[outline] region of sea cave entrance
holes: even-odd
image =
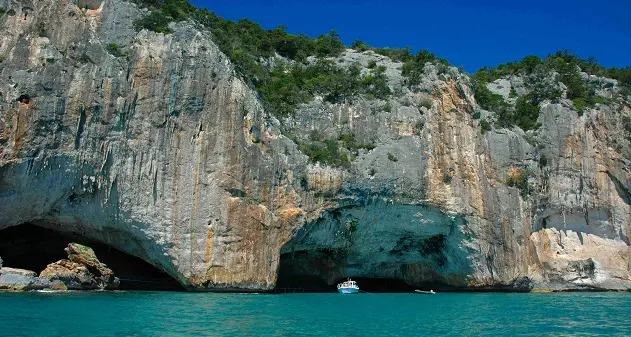
[[[119,290],[155,290],[184,291],[183,287],[172,277],[141,259],[119,251],[101,242],[89,239],[73,233],[61,232],[39,226],[35,223],[27,223],[11,227],[0,231],[0,256],[3,260],[3,266],[8,267],[31,270],[38,273],[45,269],[48,264],[67,258],[67,254],[64,250],[70,242],[74,242],[85,245],[93,249],[98,259],[109,267],[120,280]]]
[[[315,251],[305,251],[282,254],[280,260],[280,264],[275,292],[279,293],[290,292],[337,292],[336,284],[343,281],[348,277],[357,282],[362,292],[377,293],[404,293],[414,292],[415,288],[409,285],[403,280],[394,278],[380,278],[349,275],[336,279],[334,283],[329,285],[326,280],[326,275],[332,273],[344,263],[342,260],[335,260],[335,253],[332,253],[328,250],[319,250]]]

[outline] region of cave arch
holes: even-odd
[[[39,273],[49,264],[68,258],[64,249],[69,243],[74,242],[91,247],[100,261],[109,267],[121,281],[119,289],[124,290],[158,290],[183,291],[184,289],[174,278],[141,259],[118,250],[102,242],[73,233],[59,231],[41,226],[36,222],[30,222],[0,230],[0,256],[3,260],[3,266],[8,267],[31,270]]]

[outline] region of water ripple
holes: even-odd
[[[566,336],[628,336],[631,332],[631,321],[627,318],[631,308],[631,293],[509,294],[439,294],[430,296],[413,294],[368,294],[350,295],[328,294],[246,295],[238,294],[205,294],[150,292],[107,292],[91,293],[73,292],[69,293],[56,293],[0,294],[0,335],[5,336],[285,336],[493,336],[539,336],[543,335]]]

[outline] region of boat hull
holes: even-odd
[[[338,291],[343,294],[354,294],[359,292],[359,289],[355,288],[338,288]]]

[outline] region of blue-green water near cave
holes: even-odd
[[[154,292],[74,292],[70,293],[0,293],[0,335],[5,336],[417,336],[440,335],[463,336],[506,336],[513,335],[536,336],[591,336],[595,335],[622,336],[631,335],[631,293],[569,293],[535,294],[479,293],[441,293],[434,295],[406,294],[368,294],[344,295],[333,293],[265,295],[249,294],[213,294]]]

